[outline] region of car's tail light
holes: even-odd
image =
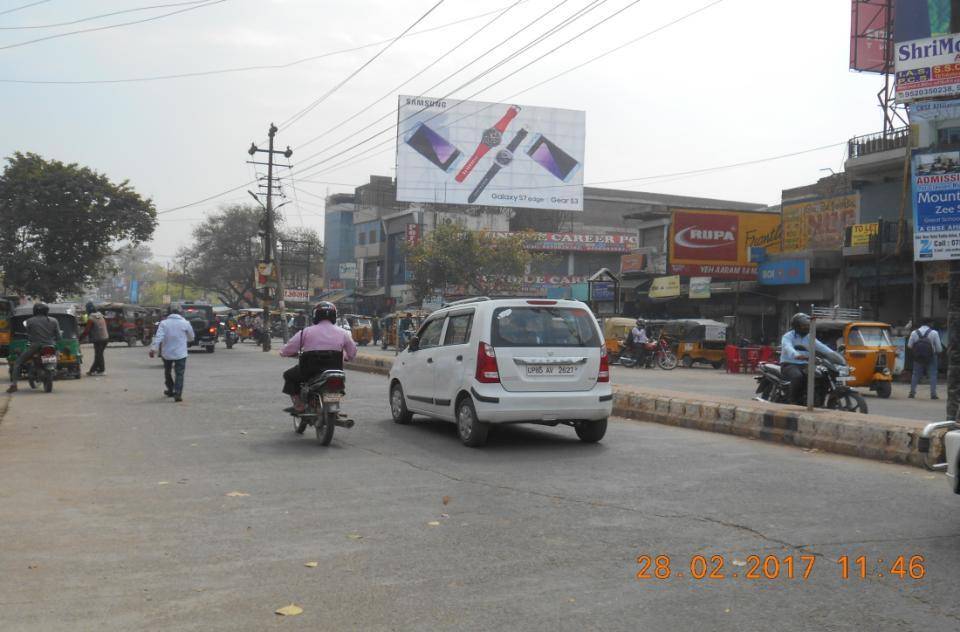
[[[215,326],[211,326],[209,329],[209,333],[214,334],[217,332],[217,328]]]
[[[232,331],[236,331],[237,330],[237,326],[235,325],[231,325],[230,328]]]
[[[475,379],[481,383],[500,383],[500,378],[495,351],[493,347],[484,342],[480,342],[477,357]]]
[[[345,383],[343,378],[339,377],[331,377],[326,380],[323,387],[325,391],[341,391],[345,390]]]
[[[605,349],[601,350],[600,364],[597,382],[599,383],[606,383],[610,381],[610,368],[608,355]]]

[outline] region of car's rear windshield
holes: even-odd
[[[546,346],[555,347],[582,347],[599,346],[600,342],[594,318],[587,309],[579,308],[523,306],[498,308],[494,311],[491,338],[493,346],[512,347]]]

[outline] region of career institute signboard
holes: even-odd
[[[933,153],[916,154],[913,158],[913,208],[914,230],[914,257],[916,261],[930,261],[960,259],[960,152],[937,152]]]
[[[956,95],[960,94],[960,62],[957,58],[960,53],[960,33],[897,43],[895,52],[896,64],[896,100],[901,103],[907,103],[922,99]]]

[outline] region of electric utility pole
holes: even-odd
[[[274,164],[274,156],[279,154],[289,158],[293,153],[289,146],[285,151],[274,150],[274,140],[278,128],[271,122],[268,133],[269,143],[268,149],[259,149],[253,142],[247,152],[252,158],[258,152],[267,154],[267,163],[248,161],[252,164],[265,164],[267,168],[266,203],[265,208],[264,235],[264,253],[263,261],[270,270],[270,278],[279,278],[279,270],[275,274],[271,267],[276,265],[272,257],[275,241],[275,222],[273,202],[274,180],[273,174]],[[263,322],[262,349],[266,352],[271,349],[270,305],[271,307],[270,287],[262,288],[263,308]],[[282,295],[277,298],[282,309],[283,304]],[[280,289],[274,288],[275,292]]]

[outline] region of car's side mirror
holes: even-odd
[[[408,344],[408,350],[412,352],[419,350],[419,343],[420,341],[418,337],[415,336],[411,338]]]

